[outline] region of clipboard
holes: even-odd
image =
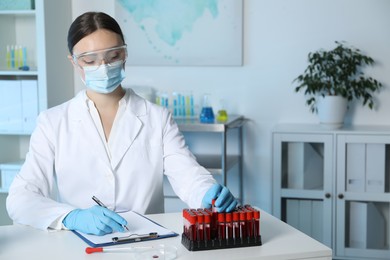
[[[117,213],[127,220],[128,224],[129,231],[125,232],[116,232],[108,234],[101,236],[92,235],[83,233],[79,231],[73,230],[71,231],[74,233],[91,247],[99,247],[110,246],[129,243],[160,239],[171,237],[178,236],[178,234],[172,231],[167,229],[159,224],[151,220],[143,215],[133,211],[128,211],[130,212]]]

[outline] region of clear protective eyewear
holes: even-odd
[[[114,63],[120,61],[125,62],[127,57],[127,44],[120,46],[101,50],[82,53],[78,55],[73,54],[72,56],[74,63],[82,69],[87,68],[90,70],[95,70],[99,68],[103,61],[109,66]]]

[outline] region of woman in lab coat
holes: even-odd
[[[93,234],[102,235],[117,230],[122,232],[126,221],[116,213],[131,210],[144,214],[164,212],[163,192],[163,173],[167,176],[176,194],[192,208],[209,207],[213,198],[217,198],[216,205],[220,211],[232,211],[238,203],[228,189],[216,183],[211,174],[198,164],[186,145],[182,135],[168,110],[149,102],[135,94],[132,90],[122,88],[121,83],[125,75],[124,69],[127,56],[126,46],[121,29],[113,18],[103,13],[89,12],[81,15],[71,25],[68,35],[69,58],[85,84],[86,88],[69,101],[41,113],[37,121],[37,126],[31,137],[29,150],[25,162],[10,188],[7,200],[7,209],[10,216],[15,222],[32,226],[42,229],[72,229]],[[99,206],[92,200],[93,195],[99,198],[107,208]]]

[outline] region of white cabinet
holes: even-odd
[[[277,125],[273,132],[273,211],[275,216],[279,218],[330,247],[333,248],[334,259],[390,259],[390,137],[390,126],[365,126],[347,127],[336,130],[327,130],[318,125],[288,124]]]
[[[41,111],[66,101],[74,96],[73,71],[72,66],[67,57],[68,53],[67,46],[67,33],[72,20],[71,1],[53,0],[35,0],[32,9],[30,4],[25,7],[16,3],[16,1],[6,1],[0,5],[0,30],[1,34],[0,41],[0,165],[9,165],[16,161],[23,161],[28,150],[29,137],[36,125],[36,118]],[[26,51],[25,59],[29,70],[25,71],[18,68],[20,65],[12,67],[9,62],[6,48],[11,45],[24,46]],[[7,173],[2,181],[8,187],[11,175]],[[0,201],[1,208],[4,208],[5,196],[1,196]],[[0,217],[0,224],[9,223],[4,217]],[[0,187],[0,192],[7,192],[7,187]],[[10,8],[9,4],[14,4],[16,10]],[[1,171],[5,171],[3,166]],[[0,216],[4,216],[1,211]]]

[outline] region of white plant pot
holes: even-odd
[[[317,98],[318,117],[319,115],[320,124],[324,127],[328,129],[336,129],[342,127],[344,123],[344,118],[347,111],[348,100],[340,96],[327,96],[323,97],[321,96]]]

